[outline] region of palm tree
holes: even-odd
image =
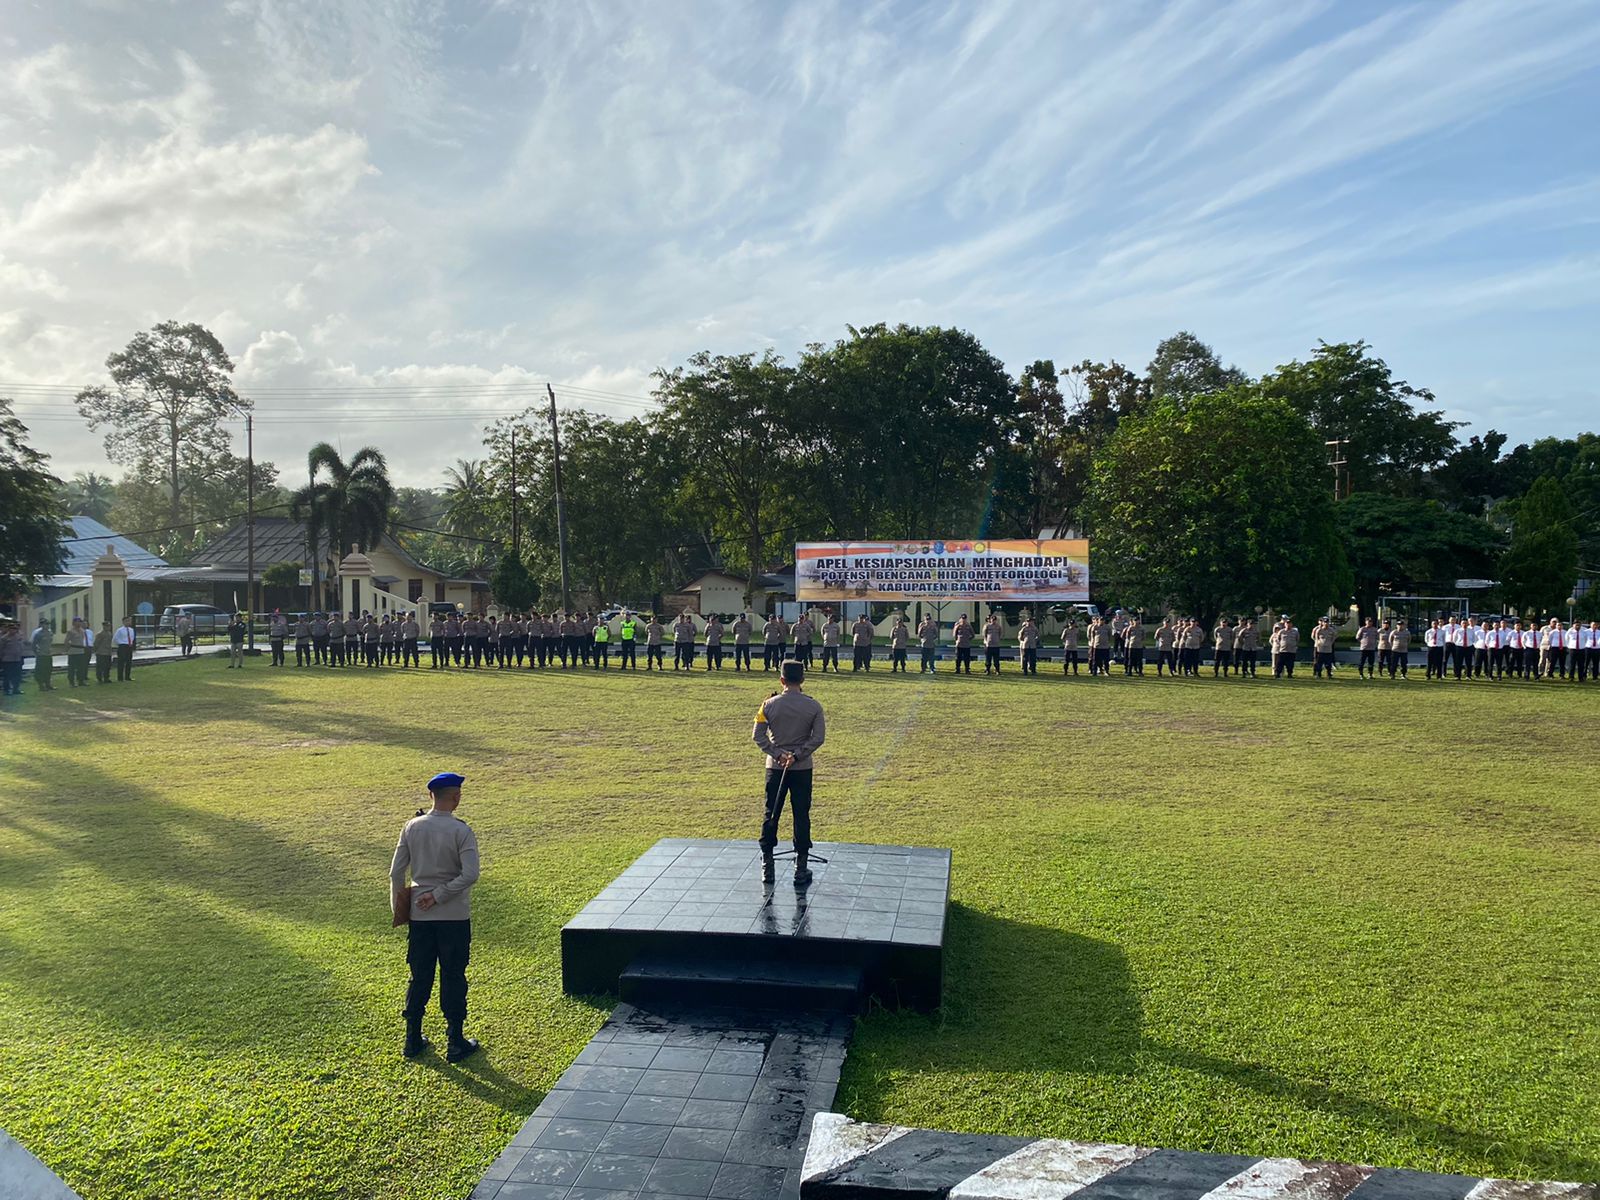
[[[452,532],[469,536],[479,536],[485,523],[484,507],[488,483],[487,472],[482,461],[458,459],[454,467],[445,469],[446,527]]]
[[[372,547],[387,531],[394,490],[388,477],[386,461],[378,449],[364,446],[347,463],[333,446],[320,442],[308,453],[308,484],[292,494],[290,510],[292,518],[306,522],[309,557],[312,563],[314,595],[321,595],[319,544],[326,535],[327,549],[339,560],[356,544]]]
[[[74,512],[102,522],[106,520],[115,497],[115,484],[109,477],[89,471],[77,473],[65,489],[68,501]]]

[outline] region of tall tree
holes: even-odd
[[[1285,364],[1259,382],[1262,394],[1284,400],[1309,419],[1322,441],[1344,440],[1351,491],[1382,490],[1392,494],[1417,495],[1424,490],[1425,472],[1446,460],[1455,447],[1457,422],[1448,421],[1434,405],[1432,392],[1395,379],[1385,361],[1370,353],[1365,342],[1330,344],[1321,342],[1309,361]],[[1322,476],[1332,486],[1325,467]]]
[[[1170,601],[1208,624],[1221,612],[1266,603],[1290,606],[1308,616],[1349,595],[1350,576],[1336,528],[1332,502],[1317,467],[1323,447],[1307,420],[1282,401],[1261,396],[1253,388],[1237,387],[1194,397],[1185,403],[1171,398],[1155,401],[1144,415],[1123,418],[1095,461],[1087,502],[1094,559],[1098,575],[1123,601],[1156,608]]]
[[[801,358],[786,431],[797,458],[794,467],[808,519],[835,538],[910,538],[986,532],[1003,484],[1003,467],[1016,442],[1016,391],[1002,364],[970,333],[957,329],[880,324],[849,331],[850,336],[829,346],[811,345]]]
[[[1150,400],[1148,382],[1120,363],[1085,360],[1072,367],[1066,375],[1067,409],[1061,444],[1060,473],[1061,509],[1053,523],[1064,526],[1084,523],[1084,505],[1094,459],[1125,418],[1143,413]]]
[[[322,603],[321,580],[321,546],[339,560],[357,544],[371,547],[387,532],[393,492],[383,454],[374,447],[363,447],[346,463],[336,448],[327,443],[319,443],[308,452],[308,484],[294,492],[290,504],[291,516],[306,523],[308,556],[314,579],[314,593]]]
[[[1501,590],[1516,611],[1536,614],[1560,609],[1571,594],[1577,580],[1579,540],[1573,528],[1574,511],[1560,483],[1551,476],[1540,477],[1511,510],[1514,522],[1511,542],[1500,561]]]
[[[654,426],[670,441],[686,449],[684,488],[693,503],[717,514],[741,541],[748,599],[753,598],[773,540],[786,471],[784,457],[789,440],[783,434],[791,414],[795,372],[774,354],[719,356],[700,351],[683,368],[657,371],[654,394],[663,404]]]
[[[1060,387],[1060,377],[1052,360],[1037,360],[1024,369],[1018,382],[1015,418],[1015,438],[1006,477],[1006,515],[1015,532],[1031,537],[1044,527],[1060,521],[1066,506],[1065,478],[1061,466],[1066,424],[1066,401]]]
[[[225,453],[196,468],[184,490],[179,525],[173,526],[170,519],[169,490],[164,480],[128,474],[117,484],[107,523],[150,548],[174,565],[185,565],[211,539],[235,525],[246,513],[249,467],[246,459]],[[273,463],[259,459],[254,463],[256,512],[281,511],[288,495],[277,484],[277,469]]]
[[[32,588],[40,577],[60,572],[65,558],[63,540],[71,534],[65,522],[59,495],[59,482],[47,469],[48,458],[26,442],[27,427],[13,415],[10,399],[0,398],[0,515],[0,598],[8,598]]]
[[[1184,401],[1198,395],[1247,382],[1246,374],[1235,366],[1224,366],[1213,348],[1188,331],[1182,331],[1160,342],[1146,372],[1146,377],[1150,395],[1159,398],[1169,397]]]
[[[1361,617],[1375,616],[1383,587],[1403,593],[1426,587],[1448,588],[1459,577],[1479,578],[1492,571],[1501,540],[1495,529],[1479,517],[1447,509],[1436,502],[1363,491],[1337,503],[1336,509],[1346,554],[1353,572],[1356,601]]]
[[[1507,497],[1507,484],[1510,476],[1501,460],[1501,451],[1507,440],[1507,435],[1490,429],[1483,437],[1474,435],[1467,442],[1459,444],[1431,474],[1432,490],[1442,501],[1467,513],[1482,514],[1492,502]]]
[[[124,350],[112,353],[105,361],[115,387],[90,387],[79,392],[75,403],[92,430],[109,425],[104,447],[111,462],[128,466],[140,477],[164,479],[168,493],[170,523],[175,526],[182,524],[184,494],[216,458],[229,453],[230,442],[221,422],[244,414],[252,404],[234,391],[231,379],[233,364],[219,340],[201,325],[168,321],[136,334]]]
[[[482,460],[458,459],[453,467],[445,469],[445,525],[450,532],[473,537],[489,537],[492,531],[491,508],[488,493],[488,474]]]

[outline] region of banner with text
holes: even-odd
[[[801,601],[971,601],[1087,601],[1089,592],[1088,540],[956,540],[802,543],[796,546],[796,598]]]

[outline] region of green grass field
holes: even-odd
[[[830,738],[818,762],[818,837],[949,846],[955,853],[944,1009],[934,1017],[875,1012],[860,1023],[839,1098],[850,1115],[933,1127],[1341,1159],[1469,1173],[1600,1179],[1600,691],[1552,685],[1174,682],[1054,678],[830,678],[811,687],[828,707]],[[744,677],[275,672],[257,659],[242,673],[210,660],[141,670],[135,683],[33,696],[0,718],[5,815],[0,828],[0,1123],[88,1197],[444,1197],[464,1195],[606,1014],[560,990],[558,928],[607,880],[662,835],[754,836],[761,778],[748,724],[768,682]],[[400,1060],[403,933],[388,928],[386,871],[393,843],[431,771],[452,766],[471,777],[461,813],[478,830],[486,868],[476,895],[471,1027],[488,1052],[460,1068]]]

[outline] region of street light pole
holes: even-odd
[[[554,454],[554,493],[558,530],[558,549],[563,613],[570,615],[571,611],[567,548],[567,537],[561,477],[561,460],[556,402],[552,386],[547,382],[547,391],[550,403],[550,417]]]

